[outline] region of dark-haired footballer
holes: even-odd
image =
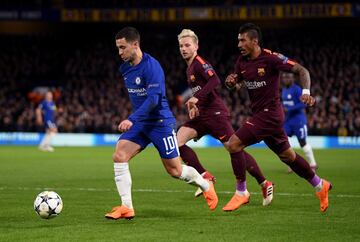
[[[240,55],[237,60],[235,66],[235,72],[229,75],[226,79],[226,85],[230,88],[239,88],[243,86],[247,88],[249,94],[253,116],[245,122],[241,128],[236,131],[234,135],[230,138],[228,146],[231,153],[244,152],[243,149],[248,146],[263,141],[279,157],[281,161],[288,165],[296,174],[309,182],[315,190],[316,194],[320,201],[320,208],[321,212],[325,212],[328,207],[328,193],[332,186],[329,182],[319,177],[311,168],[306,160],[295,152],[291,147],[283,127],[284,123],[284,112],[281,104],[279,91],[280,83],[279,76],[281,71],[288,72],[292,72],[299,75],[299,79],[303,89],[300,99],[304,104],[310,106],[314,105],[315,100],[310,94],[310,76],[308,70],[294,61],[281,54],[262,48],[262,39],[260,27],[248,22],[240,27],[238,37],[238,46],[240,50]],[[245,164],[242,171],[242,190],[240,194],[236,193],[224,209],[230,211],[237,209],[243,204],[247,203],[249,199],[249,195],[246,189],[245,168]],[[246,163],[244,156],[242,162]]]

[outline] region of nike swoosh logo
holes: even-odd
[[[246,121],[246,123],[251,125],[254,126],[256,126],[254,124],[248,121]]]
[[[227,135],[224,135],[220,137],[219,136],[219,140],[223,140],[226,136]]]
[[[168,152],[166,152],[166,156],[167,155],[171,154],[174,150],[175,149],[172,150]]]
[[[243,74],[247,71],[245,70],[240,72],[242,73],[240,74]]]

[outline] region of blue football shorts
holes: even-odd
[[[120,136],[119,140],[128,140],[140,145],[143,150],[148,145],[152,142],[158,151],[161,158],[167,159],[171,159],[179,156],[179,151],[178,146],[175,129],[176,125],[175,123],[160,125],[157,123],[153,124],[137,122],[126,132],[125,132]]]
[[[307,138],[308,134],[307,124],[297,124],[285,123],[284,128],[286,132],[286,133],[290,138],[293,134],[294,135],[296,136],[298,140],[303,140]]]
[[[56,124],[52,121],[50,120],[46,120],[45,123],[45,129],[56,128],[57,128]]]

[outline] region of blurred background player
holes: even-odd
[[[135,28],[127,27],[119,31],[115,38],[119,56],[124,62],[120,67],[120,71],[123,77],[134,111],[129,117],[121,122],[118,127],[120,132],[124,132],[120,137],[116,145],[116,149],[113,155],[114,164],[115,182],[123,205],[114,207],[111,212],[107,213],[105,217],[111,219],[118,219],[120,218],[131,219],[136,215],[132,204],[131,187],[132,181],[128,161],[144,149],[152,142],[158,151],[164,166],[169,175],[201,188],[210,209],[213,210],[217,207],[218,199],[213,184],[204,179],[193,167],[182,165],[180,157],[175,133],[176,121],[169,107],[165,92],[165,78],[163,70],[158,61],[148,54],[141,51],[140,44],[140,34]]]
[[[43,151],[48,151],[53,153],[54,149],[51,145],[51,142],[57,132],[57,127],[55,121],[56,110],[56,106],[53,100],[53,95],[51,91],[47,91],[44,99],[39,105],[36,110],[36,119],[38,124],[40,125],[44,125],[45,127],[45,134],[38,148]]]
[[[299,143],[304,152],[306,157],[310,164],[310,166],[313,170],[317,170],[317,164],[315,160],[312,148],[310,144],[306,142],[306,140],[308,133],[307,120],[305,112],[306,105],[300,100],[302,93],[302,89],[299,85],[295,84],[295,76],[293,73],[283,72],[281,75],[281,79],[283,84],[282,93],[282,102],[285,113],[285,122],[284,127],[286,134],[290,137],[295,134]],[[290,166],[288,172],[292,172]]]
[[[235,65],[235,73],[229,75],[225,81],[229,88],[239,88],[244,85],[247,89],[251,103],[251,108],[253,115],[230,138],[228,146],[231,153],[244,152],[243,149],[250,145],[257,143],[263,140],[268,147],[278,156],[280,160],[286,164],[299,176],[307,180],[316,191],[316,195],[320,201],[320,211],[325,212],[328,207],[328,193],[332,186],[329,182],[319,177],[310,167],[307,161],[293,150],[290,145],[287,136],[283,127],[284,121],[284,112],[281,105],[279,89],[280,85],[279,75],[280,71],[298,73],[303,90],[300,99],[304,104],[311,106],[315,103],[315,99],[310,95],[310,86],[311,82],[309,73],[307,69],[283,55],[278,53],[274,53],[269,50],[262,48],[262,37],[260,28],[251,22],[240,26],[238,37],[238,46],[240,53]],[[243,167],[241,177],[243,190],[235,194],[223,210],[230,211],[237,209],[242,205],[248,203],[250,196],[246,188],[246,183],[245,156],[242,156]]]
[[[229,112],[216,89],[221,82],[210,63],[205,60],[197,54],[198,46],[198,37],[191,29],[184,29],[178,36],[180,53],[187,64],[187,82],[192,91],[193,96],[186,102],[188,108],[190,119],[178,130],[177,135],[181,159],[187,164],[193,167],[206,179],[212,182],[215,181],[214,176],[204,169],[193,149],[185,144],[192,139],[199,139],[203,136],[209,134],[220,141],[224,146],[234,132],[231,122]],[[273,198],[273,186],[272,182],[266,180],[256,162],[254,158],[245,151],[246,161],[246,166],[247,170],[257,181],[262,186],[263,200],[263,205],[265,206],[270,204]],[[235,176],[237,177],[240,169],[239,164],[239,153],[230,153],[231,162]],[[202,191],[198,189],[194,196],[200,195]]]

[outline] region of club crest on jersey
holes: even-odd
[[[258,75],[260,76],[264,76],[265,74],[265,68],[258,68]]]
[[[138,86],[141,82],[141,81],[140,77],[136,77],[135,82]]]
[[[193,83],[195,81],[195,77],[196,76],[192,75],[191,74],[190,79]]]

